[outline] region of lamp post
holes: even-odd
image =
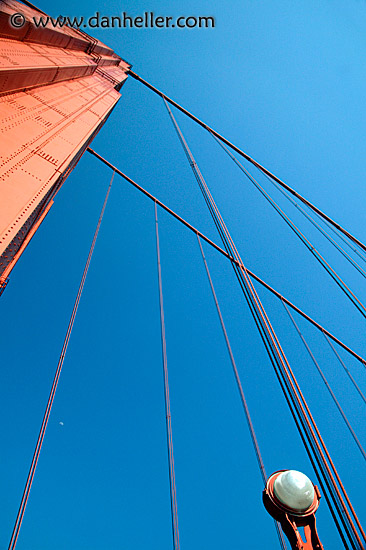
[[[315,513],[319,505],[320,494],[318,489],[307,476],[302,473],[295,470],[282,470],[272,474],[268,479],[266,486],[263,492],[263,502],[265,507],[268,512],[275,520],[279,521],[291,545],[292,550],[324,550],[323,546],[320,541],[316,528],[316,524]],[[298,527],[304,527],[305,543],[301,538]]]

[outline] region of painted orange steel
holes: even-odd
[[[120,96],[119,91],[126,79],[130,65],[99,41],[78,30],[66,27],[58,28],[36,28],[32,23],[32,16],[39,17],[39,12],[14,0],[0,1],[0,222],[0,290],[9,274],[51,206],[55,195],[85,150],[104,123]],[[20,29],[11,28],[8,17],[17,12],[23,13],[28,22]]]
[[[120,59],[113,51],[113,50],[101,42],[85,33],[75,29],[64,26],[63,28],[50,26],[46,28],[36,26],[32,24],[32,17],[38,17],[44,13],[37,11],[26,5],[15,0],[1,0],[0,5],[0,36],[23,42],[38,43],[68,50],[79,50],[85,52],[92,46],[95,54],[113,57]],[[20,28],[15,28],[9,25],[9,19],[12,14],[19,12],[24,15],[26,20],[25,25]]]

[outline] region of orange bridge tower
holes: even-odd
[[[33,19],[46,15],[34,8],[14,0],[0,1],[0,131],[1,135],[0,174],[0,294],[4,289],[12,269],[52,205],[55,196],[65,180],[108,117],[120,97],[120,90],[127,77],[130,66],[108,47],[80,30],[65,26],[36,26]],[[10,24],[10,18],[18,13],[23,15],[22,26],[17,28]]]

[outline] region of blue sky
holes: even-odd
[[[94,29],[90,31],[133,65],[133,69],[245,150],[365,242],[364,204],[365,156],[365,1],[292,1],[174,2],[88,2],[53,4],[44,0],[37,5],[51,15],[92,16],[97,10],[104,15],[153,13],[176,17],[183,15],[214,15],[216,29],[168,30]],[[171,548],[169,492],[160,339],[153,204],[116,176],[91,265],[19,539],[18,550],[130,550]],[[278,545],[272,523],[261,503],[262,484],[229,361],[195,237],[161,210],[159,217],[181,550],[268,549]],[[85,155],[60,192],[49,215],[11,275],[11,282],[0,300],[3,313],[1,388],[2,442],[0,548],[7,546],[72,306],[111,173],[92,156]],[[365,357],[364,319],[205,131],[178,113],[177,117],[246,265]],[[123,88],[121,100],[92,147],[217,242],[218,238],[161,100],[130,78]],[[229,264],[208,246],[204,246],[268,473],[282,468],[295,468],[315,478]],[[360,518],[366,519],[360,480],[365,477],[365,465],[277,299],[257,287]],[[366,442],[363,405],[320,335],[302,319],[296,318],[364,446]],[[263,178],[262,182],[363,301],[366,295],[362,279]],[[323,499],[318,514],[318,530],[325,549],[342,547]],[[355,378],[365,391],[365,374],[360,364],[340,352]]]

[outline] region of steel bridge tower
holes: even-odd
[[[131,67],[107,46],[79,30],[65,26],[35,27],[33,20],[46,15],[36,9],[15,0],[0,1],[0,125],[1,129],[0,184],[0,294],[4,289],[12,269],[51,207],[57,192],[88,146],[104,124],[120,97],[120,90],[127,77],[126,71]],[[10,25],[11,15],[19,28]],[[24,20],[16,18],[19,13],[24,15]]]

